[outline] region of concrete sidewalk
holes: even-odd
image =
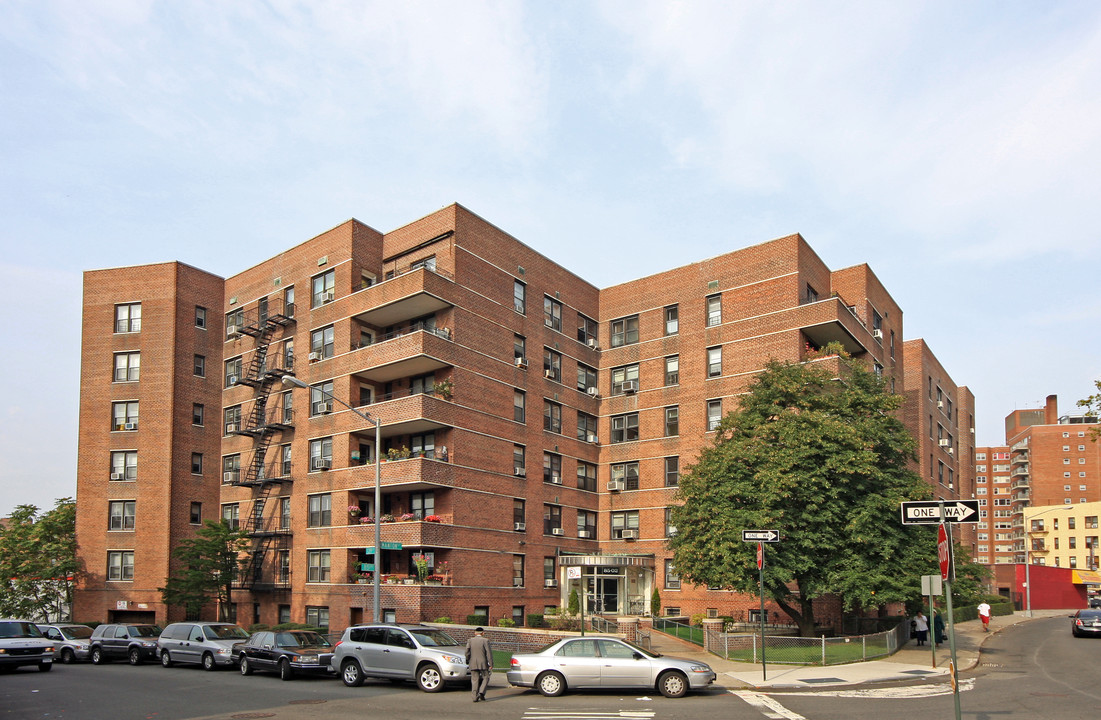
[[[653,636],[654,649],[665,654],[700,660],[710,665],[719,674],[715,684],[732,689],[801,688],[853,685],[888,681],[947,678],[949,672],[950,650],[947,642],[937,647],[935,668],[930,646],[917,647],[913,640],[889,658],[841,665],[819,666],[766,665],[767,679],[763,679],[760,665],[726,661],[695,646],[655,632]],[[991,633],[984,633],[979,619],[955,624],[958,668],[960,672],[972,669],[978,662],[982,644],[986,638],[1012,625],[1029,620],[1027,613],[1022,612],[1011,615],[991,618]],[[1034,610],[1034,617],[1064,617],[1073,614],[1074,610]]]

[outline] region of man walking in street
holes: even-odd
[[[978,613],[983,625],[984,632],[989,632],[989,629],[991,606],[984,601],[977,606]]]
[[[471,685],[473,702],[486,701],[485,694],[488,688],[493,665],[493,659],[492,650],[489,642],[484,636],[484,630],[481,626],[475,629],[475,635],[468,640],[465,653],[466,661],[471,673]]]

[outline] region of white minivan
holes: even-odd
[[[161,633],[157,643],[160,660],[163,667],[170,667],[176,663],[186,663],[201,664],[205,670],[214,670],[219,666],[232,665],[234,661],[233,645],[249,639],[249,633],[235,624],[210,622],[182,622],[171,624]]]

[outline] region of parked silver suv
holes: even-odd
[[[235,624],[210,622],[182,622],[170,624],[160,635],[157,642],[160,660],[163,667],[170,667],[175,663],[190,663],[201,664],[205,670],[214,670],[220,665],[232,665],[235,661],[233,646],[250,638],[249,633]]]
[[[360,686],[366,677],[373,677],[415,681],[420,689],[426,692],[439,692],[446,683],[470,683],[470,672],[465,660],[465,648],[444,631],[436,628],[414,625],[376,624],[348,627],[336,644],[331,665],[340,675],[345,685],[351,687]]]

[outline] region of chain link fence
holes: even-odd
[[[767,662],[773,664],[830,665],[852,663],[891,655],[904,645],[908,638],[908,623],[900,623],[893,629],[878,633],[853,637],[826,637],[812,638],[792,636],[765,635],[764,640],[764,654]],[[714,654],[732,661],[756,663],[761,661],[761,635],[728,632],[706,629],[705,647]]]

